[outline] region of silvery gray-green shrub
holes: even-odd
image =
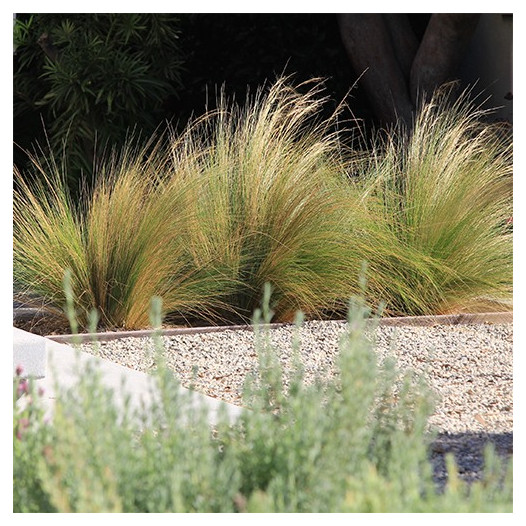
[[[440,491],[433,480],[427,449],[432,437],[425,429],[433,400],[422,381],[409,373],[402,374],[390,360],[378,366],[374,351],[373,330],[361,301],[354,301],[349,311],[348,332],[341,338],[338,374],[334,381],[320,375],[314,383],[305,383],[299,359],[285,384],[277,360],[278,349],[271,347],[268,325],[261,324],[271,318],[268,305],[256,313],[254,327],[260,359],[259,372],[246,383],[245,412],[232,424],[225,413],[212,428],[204,411],[188,412],[188,397],[178,389],[178,382],[164,365],[161,352],[156,359],[157,398],[151,407],[136,410],[128,402],[118,411],[113,392],[104,387],[95,368],[85,371],[74,388],[60,393],[52,420],[45,422],[37,393],[16,377],[14,398],[31,395],[32,400],[22,408],[15,404],[13,433],[14,447],[14,512],[437,512],[512,512],[512,467],[506,470],[493,451],[487,451],[485,478],[469,486],[460,480],[450,457],[449,478],[445,491]]]

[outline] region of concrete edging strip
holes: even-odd
[[[16,375],[18,369],[22,369],[20,375],[24,377],[42,378],[46,376],[47,356],[47,350],[50,343],[44,338],[13,327],[13,375]]]
[[[513,323],[513,311],[488,313],[443,315],[383,318],[379,319],[379,324],[385,326],[421,326],[471,324],[493,323],[494,324]],[[51,340],[61,343],[104,341],[132,337],[152,337],[156,331],[152,330],[140,330],[136,331],[122,331],[95,333],[85,333],[77,335],[68,334],[46,336]],[[200,334],[233,330],[253,330],[252,325],[235,325],[231,326],[217,326],[182,328],[162,329],[157,333],[163,336],[171,336],[189,334]],[[278,323],[269,325],[270,329],[294,325],[290,323]]]
[[[125,404],[128,396],[133,407],[138,409],[153,403],[156,391],[154,376],[146,373],[134,370],[102,358],[83,352],[67,344],[55,342],[47,338],[15,329],[13,345],[14,351],[18,345],[22,343],[32,352],[36,351],[44,351],[43,358],[39,355],[39,366],[38,375],[30,374],[35,380],[35,385],[43,391],[43,400],[47,417],[52,415],[58,387],[62,389],[69,389],[75,386],[79,380],[81,372],[88,364],[92,364],[101,375],[101,380],[105,386],[112,389],[115,396],[115,401],[117,405]],[[206,406],[209,423],[213,425],[218,421],[220,411],[225,409],[228,417],[232,422],[242,413],[242,408],[226,402],[186,388],[179,386],[180,392],[188,396],[188,409],[195,410],[201,407]],[[28,357],[29,363],[35,361],[36,357],[32,355]],[[21,399],[18,403],[23,404],[25,400]]]

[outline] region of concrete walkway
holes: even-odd
[[[42,388],[44,392],[43,398],[48,414],[52,414],[53,407],[56,397],[56,388],[71,388],[78,382],[79,374],[89,363],[94,365],[100,373],[104,385],[113,389],[116,403],[122,405],[124,396],[129,396],[132,407],[140,408],[143,404],[148,405],[152,400],[153,377],[144,373],[133,370],[112,362],[80,351],[69,345],[55,342],[47,338],[29,333],[13,327],[13,375],[18,367],[22,367],[22,376],[34,377],[37,388]],[[191,395],[191,407],[196,408],[205,406],[208,410],[210,424],[217,422],[218,412],[222,405],[232,421],[241,414],[241,408],[207,396],[180,387],[181,391]]]

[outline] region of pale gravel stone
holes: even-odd
[[[510,433],[513,429],[513,362],[512,358],[513,324],[479,324],[475,325],[438,325],[430,327],[403,326],[399,327],[380,326],[376,331],[377,355],[380,363],[387,355],[394,356],[401,370],[412,369],[425,376],[429,385],[439,398],[439,403],[429,421],[430,426],[444,433]],[[239,405],[246,376],[258,370],[258,359],[254,344],[254,333],[249,330],[227,330],[218,332],[162,337],[167,363],[185,387],[191,387],[208,395]],[[329,377],[336,373],[334,365],[338,352],[338,342],[346,328],[346,323],[335,321],[311,321],[305,323],[299,332],[301,344],[299,356],[304,367],[306,382],[313,381],[317,373]],[[147,338],[123,338],[100,343],[96,346],[84,344],[82,349],[136,370],[148,372],[155,364],[153,342]],[[293,357],[292,342],[295,332],[295,327],[287,326],[271,330],[271,341],[280,352],[280,361],[285,371],[290,369]]]
[[[438,403],[427,424],[439,433],[431,444],[429,457],[433,467],[434,479],[439,490],[443,489],[447,479],[445,455],[452,452],[457,463],[459,476],[468,483],[481,478],[483,471],[483,450],[488,443],[492,443],[501,458],[509,460],[513,453],[513,324],[479,324],[475,325],[438,325],[431,327],[404,326],[400,327],[380,326],[375,333],[377,359],[380,364],[388,355],[394,357],[401,371],[413,370],[423,375],[438,398]],[[241,404],[241,395],[246,376],[258,370],[258,359],[254,344],[254,333],[249,330],[226,330],[218,332],[162,337],[166,361],[183,385],[234,404]],[[318,374],[327,379],[336,374],[335,363],[338,353],[338,342],[346,329],[346,323],[335,321],[311,321],[305,323],[299,334],[301,344],[299,355],[304,368],[306,381],[310,383]],[[136,370],[148,372],[155,366],[153,341],[148,338],[122,338],[99,343],[95,348],[91,345],[83,345],[82,349]],[[291,342],[295,333],[294,327],[286,326],[271,330],[271,342],[280,352],[280,362],[286,374],[291,365],[293,354]]]

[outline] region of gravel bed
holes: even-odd
[[[377,351],[380,362],[388,355],[393,356],[402,370],[410,368],[425,376],[430,386],[439,396],[438,407],[428,423],[442,432],[511,432],[513,427],[513,367],[512,352],[513,332],[512,325],[483,324],[479,325],[438,325],[430,327],[397,327],[379,326],[376,331]],[[168,366],[174,371],[184,387],[190,386],[210,396],[240,405],[243,386],[247,373],[257,370],[258,360],[254,345],[254,333],[249,330],[238,331],[227,330],[219,332],[162,337]],[[343,321],[309,321],[300,330],[300,356],[305,369],[306,381],[310,381],[325,367],[329,375],[334,374],[334,365],[338,350],[338,341],[347,326]],[[133,369],[146,372],[154,365],[153,342],[148,338],[123,338],[98,343],[95,349],[92,344],[83,344],[80,349]],[[290,368],[293,353],[291,344],[295,330],[291,325],[271,330],[271,341],[281,352],[280,359],[285,371]]]
[[[431,388],[438,396],[435,412],[429,419],[429,425],[440,433],[432,448],[432,458],[438,480],[444,479],[443,459],[445,452],[455,453],[462,477],[469,480],[477,479],[482,463],[482,448],[489,441],[495,444],[499,452],[505,456],[513,453],[513,324],[478,324],[474,325],[437,325],[429,327],[407,326],[397,327],[381,326],[376,329],[377,355],[380,363],[387,355],[394,357],[402,371],[410,368],[423,375]],[[167,363],[185,387],[193,386],[195,390],[230,403],[240,405],[243,386],[247,374],[257,371],[258,360],[254,345],[254,333],[250,330],[226,330],[221,332],[167,336],[162,337]],[[335,374],[334,366],[338,351],[338,342],[346,327],[346,323],[337,321],[306,321],[299,332],[301,344],[300,357],[304,367],[306,382],[311,381],[324,369],[326,377]],[[82,344],[81,349],[133,369],[146,372],[154,366],[153,342],[148,338],[123,338],[98,343],[95,347],[91,344]],[[271,341],[280,351],[280,359],[285,372],[290,368],[293,352],[291,343],[296,329],[290,326],[271,329]]]

